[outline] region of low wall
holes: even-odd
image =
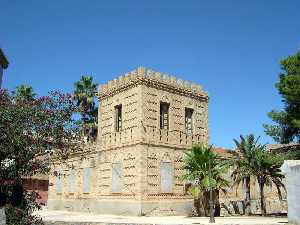
[[[300,188],[300,160],[286,160],[282,166],[282,170],[286,175],[287,182],[286,186],[287,192],[288,212],[288,217],[289,223],[294,224],[300,224],[300,196],[299,192]]]
[[[87,212],[101,214],[112,214],[116,215],[137,216],[180,216],[187,216],[191,214],[193,205],[193,200],[171,200],[148,201],[126,200],[102,200],[80,199],[68,199],[60,200],[48,199],[48,210],[63,210],[79,212]]]
[[[244,202],[241,200],[237,201],[233,201],[229,199],[221,203],[221,216],[226,216],[243,215],[245,214],[244,209]],[[270,199],[266,199],[266,205],[267,213],[270,214],[286,214],[287,212],[287,201],[285,200],[279,200],[277,196],[276,198]],[[261,214],[260,204],[260,200],[255,199],[257,200],[251,200],[250,203],[251,215],[256,215]]]

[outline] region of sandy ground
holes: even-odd
[[[43,210],[35,213],[42,217],[44,221],[52,222],[56,222],[81,223],[87,223],[91,222],[93,224],[97,223],[106,224],[209,224],[209,218],[203,217],[195,217],[173,216],[151,217],[142,216],[138,217],[132,216],[123,216],[96,214],[62,211],[56,211]],[[251,217],[239,216],[239,217],[236,216],[232,217],[216,217],[216,224],[223,224],[234,225],[241,224],[245,225],[260,224],[264,225],[275,224],[286,224],[288,221],[286,217],[261,217],[255,216]]]

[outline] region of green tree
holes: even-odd
[[[261,147],[261,144],[257,143],[259,138],[254,138],[256,137],[252,134],[244,136],[240,135],[240,140],[234,140],[236,147],[236,151],[232,153],[233,157],[230,160],[231,165],[233,170],[231,174],[231,177],[233,181],[233,185],[238,188],[241,183],[244,187],[245,192],[244,197],[245,214],[250,216],[251,212],[250,201],[251,196],[250,189],[250,180],[253,173],[253,164],[254,156],[256,149]]]
[[[264,147],[265,146],[261,146],[255,150],[254,158],[253,163],[253,173],[256,177],[259,185],[260,193],[260,202],[261,212],[264,217],[267,213],[265,200],[264,189],[265,185],[269,186],[273,184],[276,186],[278,194],[280,201],[282,198],[282,194],[281,189],[286,189],[282,181],[284,176],[281,172],[280,168],[283,163],[284,157],[280,154],[274,154],[266,151]]]
[[[5,90],[0,90],[0,188],[1,196],[6,196],[9,200],[7,205],[8,221],[8,225],[15,224],[23,225],[32,224],[41,224],[40,220],[31,214],[33,209],[39,206],[34,201],[35,197],[33,193],[28,193],[22,189],[22,178],[32,176],[38,174],[48,174],[50,170],[52,160],[49,160],[53,157],[63,160],[67,159],[69,155],[80,150],[81,146],[78,126],[72,115],[78,110],[71,94],[62,94],[58,92],[52,92],[48,96],[37,98],[31,101],[18,101]]]
[[[34,100],[34,99],[36,95],[34,92],[32,87],[27,85],[19,85],[21,86],[17,86],[15,90],[12,92],[13,96],[14,99],[18,101],[30,101]]]
[[[300,142],[300,50],[295,55],[291,55],[284,59],[280,62],[281,66],[282,72],[279,77],[279,82],[275,85],[282,97],[282,101],[284,104],[284,110],[280,111],[276,110],[273,110],[267,114],[275,123],[275,125],[268,125],[264,124],[265,132],[270,136],[277,142],[284,143],[288,143],[296,140],[296,141]]]
[[[233,168],[232,177],[235,185],[238,186],[242,182],[245,186],[245,213],[250,214],[250,179],[256,178],[258,182],[260,190],[260,195],[261,211],[262,215],[266,215],[266,209],[264,193],[264,188],[266,185],[270,186],[273,184],[276,186],[278,193],[279,198],[282,199],[281,192],[281,188],[285,188],[281,180],[285,177],[280,173],[280,166],[282,165],[284,158],[284,154],[274,154],[265,150],[265,145],[258,143],[259,137],[257,138],[252,134],[245,136],[240,135],[240,141],[234,140],[237,147],[237,151],[232,153],[233,155],[232,160],[231,158],[230,163]]]
[[[79,107],[79,111],[81,115],[84,134],[86,136],[95,136],[97,122],[98,108],[96,107],[95,100],[95,94],[97,90],[97,84],[93,82],[93,77],[91,76],[82,76],[80,80],[75,83],[74,97],[77,102],[77,106]]]
[[[189,190],[194,197],[195,201],[194,202],[195,206],[198,216],[209,216],[209,191],[212,187],[213,195],[213,200],[218,210],[219,206],[218,194],[220,190],[226,193],[226,189],[225,188],[229,186],[229,182],[224,178],[224,174],[226,174],[228,167],[227,163],[222,162],[221,158],[213,151],[211,146],[201,145],[194,145],[191,150],[185,153],[184,166],[186,173],[183,177],[183,179],[193,184]],[[211,168],[211,176],[209,176],[209,168]],[[218,214],[217,209],[215,214]]]

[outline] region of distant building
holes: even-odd
[[[46,204],[48,199],[48,193],[49,179],[47,175],[33,175],[35,176],[27,177],[23,177],[22,182],[23,180],[23,186],[26,191],[31,192],[33,191],[37,193],[38,195],[38,199],[37,197],[36,201],[43,204]]]
[[[9,63],[8,62],[8,61],[5,55],[4,54],[3,50],[0,47],[0,89],[2,85],[3,70],[7,68]]]
[[[294,142],[290,142],[292,143],[284,144],[270,144],[266,145],[266,149],[269,151],[277,153],[278,153],[295,152],[300,151],[300,143]]]

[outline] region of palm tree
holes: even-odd
[[[254,177],[256,178],[259,184],[260,192],[261,211],[262,215],[266,215],[266,210],[264,192],[264,186],[267,185],[275,184],[280,199],[282,198],[281,193],[281,188],[285,188],[281,180],[285,177],[280,173],[280,167],[284,159],[283,155],[278,154],[276,155],[265,150],[265,145],[260,144],[258,143],[259,137],[255,139],[254,134],[249,134],[245,138],[241,135],[241,141],[234,140],[237,147],[237,152],[233,152],[233,157],[230,164],[233,166],[233,171],[231,176],[234,182],[234,185],[238,186],[242,181],[245,186],[245,196],[244,200],[245,204],[245,213],[249,215],[251,213],[250,208],[250,179]]]
[[[234,139],[236,146],[236,151],[231,153],[233,156],[230,161],[233,168],[231,175],[233,181],[233,185],[238,188],[240,184],[244,185],[244,191],[245,189],[244,198],[244,210],[246,215],[251,215],[250,199],[251,195],[250,194],[250,179],[253,174],[252,168],[254,156],[256,149],[262,146],[258,142],[259,137],[255,139],[255,136],[252,134],[244,136],[240,135],[240,141]]]
[[[17,86],[15,90],[12,92],[13,96],[16,101],[32,101],[36,95],[34,92],[32,87],[27,85],[19,85],[21,86]]]
[[[186,173],[183,177],[183,179],[193,184],[189,190],[194,197],[194,203],[198,216],[203,216],[201,215],[209,216],[209,209],[208,205],[209,193],[210,187],[213,192],[213,197],[215,204],[219,206],[218,197],[219,189],[225,193],[227,192],[225,188],[229,186],[229,182],[222,176],[227,172],[228,167],[227,164],[220,161],[217,154],[212,151],[212,146],[200,145],[194,145],[191,150],[185,153],[186,155],[184,160]],[[211,176],[209,173],[209,166],[211,169]]]
[[[86,135],[90,134],[92,130],[96,129],[97,117],[98,108],[96,107],[95,100],[95,94],[97,90],[97,84],[93,83],[93,77],[91,76],[82,76],[80,80],[75,83],[75,87],[74,96],[80,109],[80,113],[82,118],[84,133]]]
[[[260,193],[260,200],[261,212],[263,216],[265,216],[267,212],[266,211],[266,207],[264,193],[264,186],[267,185],[271,186],[269,185],[275,184],[278,194],[280,201],[282,198],[281,189],[282,187],[285,191],[285,187],[282,181],[284,177],[284,176],[281,172],[280,168],[282,164],[284,159],[283,155],[279,154],[274,154],[265,150],[265,146],[261,146],[261,147],[256,149],[255,154],[255,158],[253,166],[253,173],[256,177],[259,185]]]

